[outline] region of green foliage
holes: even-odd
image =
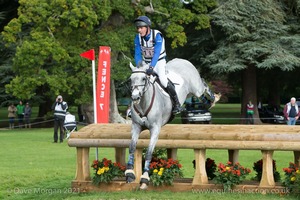
[[[289,18],[284,10],[285,7],[277,1],[271,0],[267,0],[261,1],[257,0],[245,1],[237,1],[231,0],[223,3],[216,9],[212,13],[213,22],[216,26],[221,28],[223,35],[218,43],[218,47],[205,59],[205,63],[215,72],[231,72],[243,69],[249,65],[253,65],[259,68],[269,69],[277,67],[284,71],[292,70],[296,67],[300,67],[299,50],[294,51],[293,48],[299,49],[299,35],[291,31],[291,27],[287,21]]]
[[[2,33],[7,47],[15,47],[16,53],[13,62],[13,71],[16,76],[6,87],[7,92],[17,97],[29,99],[40,95],[45,100],[58,93],[75,98],[74,102],[78,104],[92,101],[92,80],[90,62],[80,57],[80,53],[92,48],[97,50],[99,46],[110,46],[112,50],[112,79],[123,81],[130,75],[129,62],[133,60],[133,41],[135,30],[132,20],[139,15],[149,15],[153,22],[153,27],[165,32],[165,36],[171,38],[171,47],[182,46],[186,44],[185,26],[191,23],[198,29],[209,27],[209,18],[206,13],[216,5],[215,1],[204,0],[185,5],[178,0],[163,1],[153,0],[151,5],[146,0],[140,1],[105,0],[101,1],[85,0],[34,0],[30,1],[19,0],[18,18],[11,20]],[[145,12],[145,8],[153,6],[154,10]]]

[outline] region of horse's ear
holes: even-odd
[[[132,63],[130,61],[130,67],[132,71],[133,71],[135,67],[134,67]]]

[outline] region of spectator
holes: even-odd
[[[287,124],[290,125],[295,125],[297,120],[298,120],[300,114],[299,112],[298,105],[296,103],[296,99],[293,97],[292,97],[289,103],[286,104],[284,108],[284,115],[287,120]]]
[[[24,116],[24,112],[25,106],[24,106],[22,101],[19,101],[19,105],[18,103],[17,108],[18,123],[18,127],[21,128],[23,127]]]
[[[30,120],[32,111],[30,106],[28,102],[27,101],[24,111],[25,124],[25,128],[31,128]]]
[[[58,127],[60,130],[60,143],[64,142],[63,141],[64,135],[64,131],[63,126],[66,114],[66,111],[68,108],[67,102],[63,101],[63,97],[60,95],[58,95],[55,102],[54,102],[52,106],[52,110],[54,110],[54,143],[57,143],[58,139]]]
[[[254,106],[250,100],[247,105],[247,124],[254,124],[254,118],[253,120],[254,110]]]
[[[8,108],[8,113],[9,123],[9,127],[10,129],[14,129],[14,120],[16,116],[17,109],[12,102],[11,104]]]

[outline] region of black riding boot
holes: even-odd
[[[166,88],[174,104],[174,107],[172,111],[174,115],[175,114],[176,114],[182,111],[181,106],[179,102],[177,94],[175,90],[175,86],[172,83],[168,82],[167,88]]]

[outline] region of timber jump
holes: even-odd
[[[234,187],[239,189],[258,191],[268,191],[276,189],[279,190],[284,188],[275,184],[273,173],[273,151],[292,151],[294,154],[294,163],[300,166],[300,126],[274,125],[192,125],[194,124],[182,125],[169,124],[162,127],[156,146],[158,148],[168,148],[168,158],[176,159],[177,155],[177,149],[193,149],[195,157],[195,173],[192,179],[182,179],[175,182],[173,186],[168,186],[156,188],[149,185],[149,190],[191,191],[197,189],[221,189],[222,186],[209,183],[205,167],[206,155],[206,149],[223,149],[228,150],[228,160],[234,163],[239,161],[239,150],[261,150],[262,154],[263,164],[262,177],[260,182],[256,185],[238,185]],[[76,147],[77,155],[77,166],[75,180],[72,181],[72,187],[83,192],[94,191],[111,191],[136,190],[139,186],[139,182],[127,183],[121,180],[108,184],[93,185],[91,180],[89,150],[92,147],[110,147],[115,148],[115,160],[125,165],[125,158],[126,150],[129,146],[131,139],[131,125],[127,124],[91,124],[81,129],[77,132],[73,132],[68,142],[69,147]],[[140,134],[135,155],[134,170],[137,177],[142,176],[142,149],[148,147],[150,137],[148,129]]]

